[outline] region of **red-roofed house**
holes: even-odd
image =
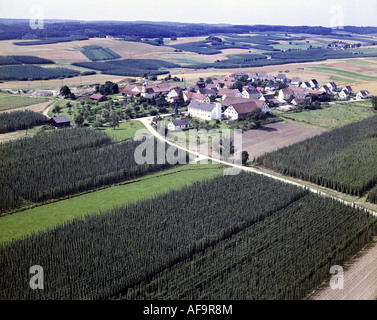
[[[262,100],[250,100],[245,102],[232,104],[224,111],[224,115],[230,119],[233,120],[241,120],[246,118],[247,114],[251,112],[257,108],[261,108],[264,113],[267,113],[269,110],[268,106],[266,102]]]
[[[244,87],[242,93],[243,98],[250,99],[259,99],[262,95],[262,93],[257,89],[253,87]]]
[[[224,88],[228,88],[232,86],[235,82],[235,78],[230,76],[225,76],[224,78],[223,76],[222,83],[224,83]]]
[[[103,95],[99,94],[94,94],[90,96],[90,99],[93,100],[100,102],[108,100],[107,99],[107,97]]]

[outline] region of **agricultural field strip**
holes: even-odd
[[[317,188],[300,182],[296,179],[294,179],[295,181],[273,175],[255,168],[246,167],[238,164],[231,163],[208,156],[195,151],[193,151],[181,146],[170,141],[161,136],[150,124],[152,117],[151,117],[137,119],[140,121],[142,121],[145,126],[154,136],[170,145],[174,146],[187,152],[203,159],[211,160],[215,163],[219,163],[236,168],[236,169],[243,170],[259,174],[264,175],[273,179],[304,188],[308,189],[311,192],[327,197],[334,199],[346,205],[350,206],[364,210],[377,218],[377,212],[360,205],[347,201],[329,193],[328,191],[321,191]]]
[[[181,167],[181,166],[146,175],[132,180],[123,181],[113,185],[103,186],[99,188],[78,194],[71,195],[66,198],[58,200],[52,200],[48,203],[37,206],[10,214],[0,215],[0,228],[2,231],[0,234],[0,243],[4,243],[12,240],[12,238],[20,238],[32,233],[36,233],[63,223],[84,215],[94,214],[101,210],[109,210],[116,206],[120,206],[143,200],[186,186],[198,181],[210,179],[216,176],[222,175],[222,169],[214,165],[203,165],[191,164]],[[143,188],[143,195],[136,191]],[[54,215],[50,214],[54,211]]]
[[[343,70],[333,68],[321,67],[310,67],[310,69],[314,71],[323,72],[327,73],[336,74],[347,77],[354,78],[361,80],[370,81],[376,81],[377,79],[377,77],[369,75],[361,74],[356,73],[354,72]]]

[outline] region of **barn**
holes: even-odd
[[[49,124],[57,128],[71,127],[70,119],[66,116],[54,116],[49,120]]]
[[[107,97],[103,95],[99,94],[94,94],[90,96],[90,99],[93,100],[100,102],[108,100],[107,99]]]

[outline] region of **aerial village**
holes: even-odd
[[[223,120],[228,121],[243,120],[255,109],[266,114],[273,108],[284,111],[288,111],[305,102],[339,100],[369,99],[370,93],[366,89],[355,93],[350,86],[340,87],[334,82],[320,85],[315,78],[308,81],[302,81],[300,77],[294,77],[290,79],[284,73],[280,73],[275,77],[264,72],[256,73],[234,73],[221,79],[212,78],[202,79],[193,87],[173,86],[169,83],[153,84],[149,85],[147,80],[143,85],[127,84],[121,92],[123,96],[143,97],[150,99],[163,95],[167,101],[173,104],[182,96],[188,111],[179,115],[208,120]],[[172,120],[168,125],[168,129],[173,130],[185,129],[189,128],[189,123],[185,117]],[[95,99],[104,99],[101,95],[96,95]],[[240,83],[247,84],[240,87]],[[327,100],[322,98],[328,96]]]

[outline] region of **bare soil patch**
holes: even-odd
[[[23,107],[12,109],[1,111],[0,112],[0,113],[17,111],[21,111],[28,110],[36,112],[42,112],[51,102],[52,101],[49,101],[41,103],[32,105],[31,105]]]
[[[293,144],[320,134],[324,132],[323,130],[290,122],[283,121],[266,125],[261,128],[247,131],[242,134],[242,143],[243,145],[242,150],[246,150],[249,154],[250,160],[265,153],[274,151],[283,147]]]
[[[344,288],[341,290],[333,290],[328,283],[323,289],[322,289],[309,298],[312,300],[377,300],[377,270],[376,266],[377,256],[377,242],[373,242],[375,243],[369,247],[344,270]]]
[[[9,141],[31,136],[34,134],[28,133],[26,135],[26,131],[28,130],[18,130],[18,131],[1,134],[0,135],[0,143],[4,143]]]

